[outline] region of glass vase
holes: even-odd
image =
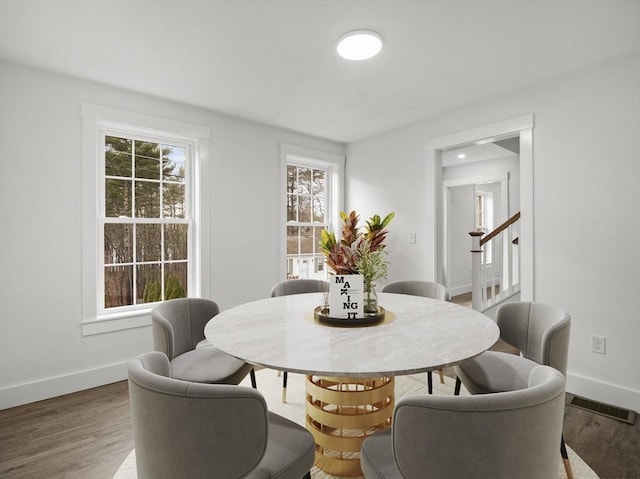
[[[378,299],[377,294],[375,290],[375,284],[369,283],[364,283],[364,298],[363,311],[365,316],[370,316],[378,314]]]

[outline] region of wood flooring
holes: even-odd
[[[596,472],[601,479],[640,479],[640,418],[636,418],[635,424],[631,425],[584,410],[567,404],[565,408],[563,433],[566,443]],[[491,350],[507,352],[518,354],[518,350],[500,340]],[[471,307],[471,293],[453,297],[451,301],[464,306]],[[455,377],[453,370],[445,370],[445,374]],[[568,401],[571,396],[567,394]]]
[[[6,410],[0,411],[0,477],[4,479],[50,478],[81,479],[111,479],[134,446],[131,428],[127,385],[125,381]],[[640,479],[640,421],[630,425],[567,405],[565,412],[564,433],[567,444],[583,458],[602,479]]]
[[[134,446],[131,426],[127,382],[124,381],[27,405],[0,411],[0,479],[19,478],[111,479]]]
[[[0,479],[42,478],[89,479],[111,479],[134,446],[131,427],[127,383],[123,381],[89,390],[0,411]],[[564,420],[564,435],[566,443],[583,458],[602,479],[640,479],[640,420],[630,425],[567,405]],[[493,349],[508,351],[510,346],[499,342]],[[445,370],[451,376],[453,370]]]

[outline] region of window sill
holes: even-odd
[[[150,314],[151,308],[147,309],[117,313],[111,313],[102,315],[95,319],[82,322],[82,336],[88,336],[137,328],[150,326],[151,322]]]

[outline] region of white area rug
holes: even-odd
[[[282,378],[278,376],[276,372],[271,370],[260,370],[256,372],[258,389],[265,397],[270,410],[304,426],[305,409],[304,400],[305,395],[304,376],[296,374],[288,374],[287,403],[283,404],[281,400],[281,392]],[[396,377],[395,382],[396,399],[407,394],[426,394],[426,374],[403,376]],[[573,473],[575,479],[599,479],[595,473],[574,451],[567,447]],[[114,479],[136,479],[135,450],[130,453],[114,476]],[[434,394],[453,395],[454,379],[445,377],[445,385],[440,383],[437,372],[434,376]],[[312,479],[331,479],[335,477],[324,472],[314,467],[312,471]],[[558,450],[558,479],[567,479]],[[250,387],[250,382],[248,376],[241,385]],[[468,394],[463,388],[461,394]]]

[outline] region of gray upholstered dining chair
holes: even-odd
[[[297,294],[311,293],[328,291],[329,283],[323,280],[309,279],[299,279],[295,280],[288,280],[275,284],[271,291],[271,297],[276,297]],[[288,375],[287,371],[283,371],[282,403],[286,402],[286,392]]]
[[[546,479],[557,476],[558,460],[557,456],[563,420],[565,383],[564,376],[556,370],[547,366],[537,366],[530,372],[527,388],[514,391],[473,396],[414,395],[401,398],[395,406],[392,427],[373,434],[363,442],[361,450],[361,465],[366,479],[412,479],[431,478],[448,479],[483,478],[501,479],[512,478]]]
[[[449,301],[450,297],[447,289],[444,285],[435,282],[418,280],[407,280],[388,283],[382,288],[381,292],[403,294],[426,297],[443,301]],[[428,393],[432,395],[433,385],[432,371],[427,371],[427,381]],[[440,381],[444,384],[444,375],[442,369],[439,370]]]
[[[219,313],[219,307],[214,301],[198,298],[178,298],[159,303],[151,312],[154,349],[163,352],[171,361],[172,377],[188,381],[204,383],[215,383],[238,384],[252,371],[252,366],[214,347],[204,336],[204,327],[209,320]],[[255,388],[255,376],[252,374],[252,383]]]
[[[461,382],[471,394],[482,394],[518,390],[526,387],[530,371],[539,365],[548,365],[566,375],[570,332],[570,315],[556,306],[538,302],[515,302],[502,305],[497,311],[496,321],[500,331],[500,338],[520,351],[521,355],[516,355],[505,352],[487,351],[454,367],[457,376],[455,390],[455,394],[459,393]],[[567,475],[571,479],[572,473],[563,438],[561,437],[561,453]]]
[[[234,385],[197,383],[171,378],[171,365],[165,353],[154,351],[139,356],[128,364],[129,391],[138,479],[209,478],[235,478],[264,479],[268,478],[289,479],[309,478],[315,455],[314,437],[301,426],[268,411],[264,398],[258,390]]]
[[[381,291],[383,292],[403,294],[427,297],[444,301],[449,301],[450,297],[447,289],[444,285],[435,282],[418,280],[408,280],[406,281],[398,281],[389,283],[384,286]]]

